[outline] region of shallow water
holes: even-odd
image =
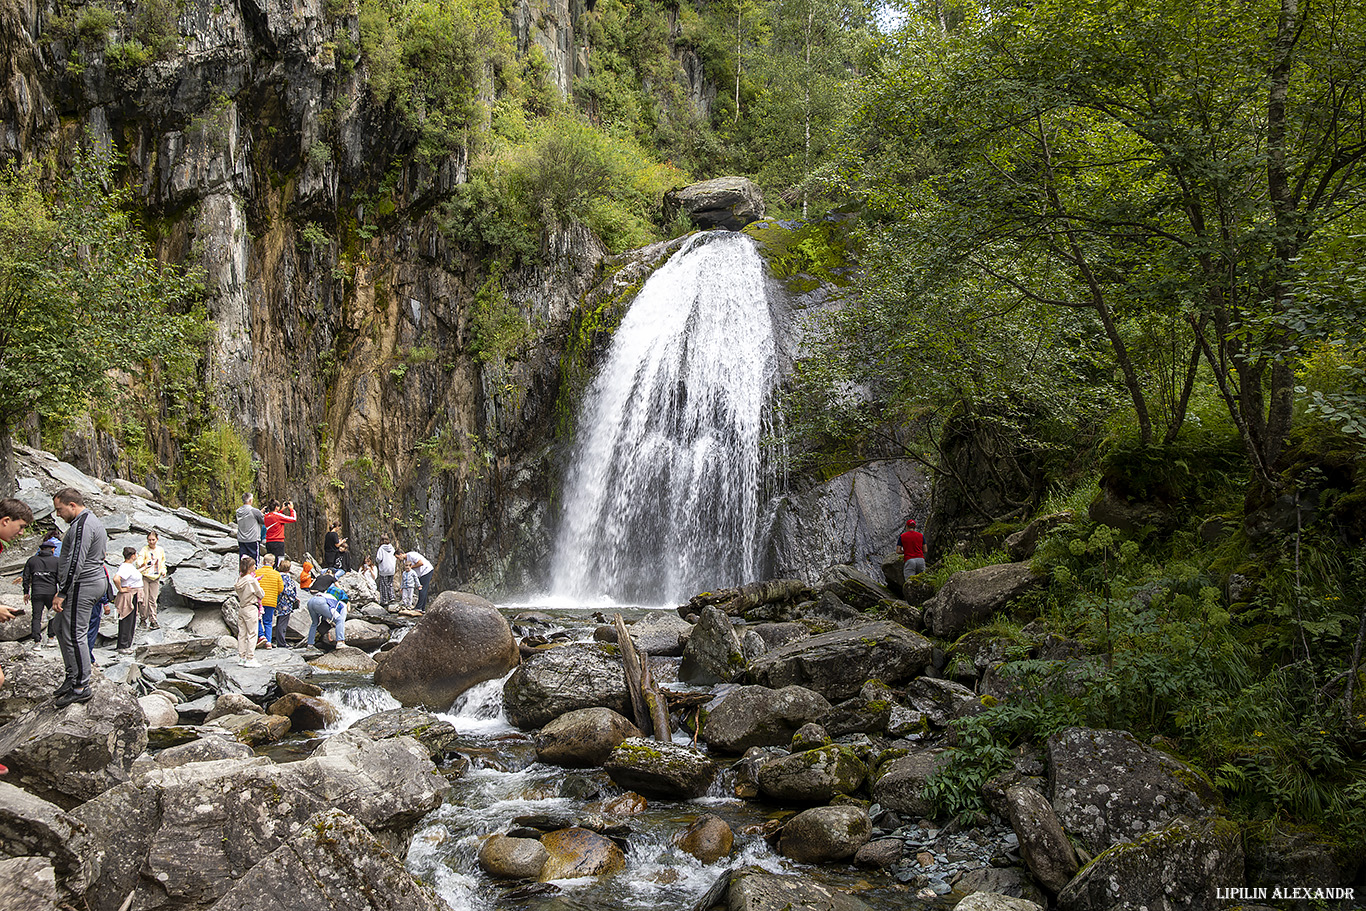
[[[482,683],[464,694],[448,712],[437,714],[465,735],[460,751],[470,759],[470,770],[454,782],[446,803],[418,825],[407,859],[409,870],[433,886],[454,911],[506,911],[511,908],[544,911],[688,909],[695,905],[719,877],[735,866],[758,866],[771,872],[793,874],[854,893],[877,911],[932,907],[914,898],[914,891],[883,874],[869,874],[847,866],[812,867],[791,862],[774,851],[758,831],[760,824],[793,810],[732,798],[728,760],[722,760],[723,770],[708,796],[692,801],[650,800],[640,816],[608,818],[628,826],[625,870],[613,876],[556,881],[548,894],[527,894],[526,883],[502,883],[480,872],[476,857],[483,837],[512,829],[515,817],[537,815],[569,818],[599,812],[601,803],[623,793],[600,769],[570,770],[536,763],[532,738],[509,725],[501,707],[504,679]],[[370,714],[398,707],[398,703],[378,686],[354,684],[354,677],[335,674],[315,677],[343,717],[323,734],[337,733]],[[595,604],[579,609],[543,602],[503,606],[510,619],[533,609],[552,620],[541,632],[575,640],[591,639],[596,611],[620,612],[632,620],[658,609]],[[735,853],[716,864],[703,864],[674,846],[673,839],[706,812],[722,817],[735,832]],[[652,663],[664,680],[672,678],[678,660],[653,658]],[[675,741],[692,742],[690,733],[675,731]]]

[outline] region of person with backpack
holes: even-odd
[[[31,636],[36,644],[49,647],[55,646],[55,639],[43,633],[43,614],[50,609],[57,590],[58,559],[54,553],[56,542],[48,538],[40,544],[39,551],[25,563],[22,574],[23,598],[32,611]]]
[[[333,576],[325,574],[319,577],[314,587],[314,594],[308,599],[307,606],[311,619],[310,628],[303,647],[311,647],[315,644],[320,623],[325,622],[332,624],[334,628],[335,643],[337,647],[343,646],[345,639],[346,601],[350,599],[335,583]]]

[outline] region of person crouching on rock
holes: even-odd
[[[239,577],[234,586],[239,602],[237,638],[238,638],[239,665],[245,667],[261,667],[254,655],[258,636],[258,627],[261,615],[264,590],[255,575],[256,561],[249,556],[242,556],[239,565]]]
[[[311,647],[315,644],[320,623],[325,622],[333,624],[337,648],[344,645],[346,612],[345,604],[336,595],[337,589],[333,586],[322,592],[316,592],[309,598],[307,605],[311,619],[310,628],[305,641],[305,647]],[[324,576],[319,581],[328,577]]]

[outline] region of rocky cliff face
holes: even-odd
[[[130,67],[114,51],[123,33],[90,34],[90,25],[72,25],[80,9],[27,0],[1,3],[0,158],[62,157],[84,134],[125,154],[127,176],[139,187],[160,256],[202,266],[212,327],[204,367],[212,402],[245,439],[256,463],[259,496],[295,500],[302,517],[288,539],[289,551],[318,550],[327,521],[336,517],[368,552],[382,529],[433,558],[448,583],[482,580],[484,590],[516,589],[541,580],[553,479],[554,411],[561,392],[560,358],[573,313],[587,301],[605,250],[585,229],[556,230],[545,237],[540,265],[502,273],[496,289],[529,327],[529,342],[509,359],[490,364],[475,351],[472,322],[475,294],[490,278],[486,262],[445,237],[433,213],[436,203],[467,177],[467,155],[460,151],[429,165],[413,154],[415,141],[367,91],[365,66],[341,66],[338,51],[360,41],[356,8],[315,1],[192,0],[178,8],[179,44],[161,58]],[[522,0],[509,13],[521,51],[540,46],[557,88],[566,93],[590,51],[573,40],[578,1]],[[102,477],[117,474],[119,455],[107,432],[69,433],[63,455]],[[171,465],[186,455],[174,432],[154,432],[156,462]],[[139,7],[129,4],[114,10],[132,23]],[[156,471],[135,480],[156,489]]]

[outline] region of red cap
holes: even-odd
[[[907,520],[906,523],[907,527],[916,527],[916,520],[912,518]]]

